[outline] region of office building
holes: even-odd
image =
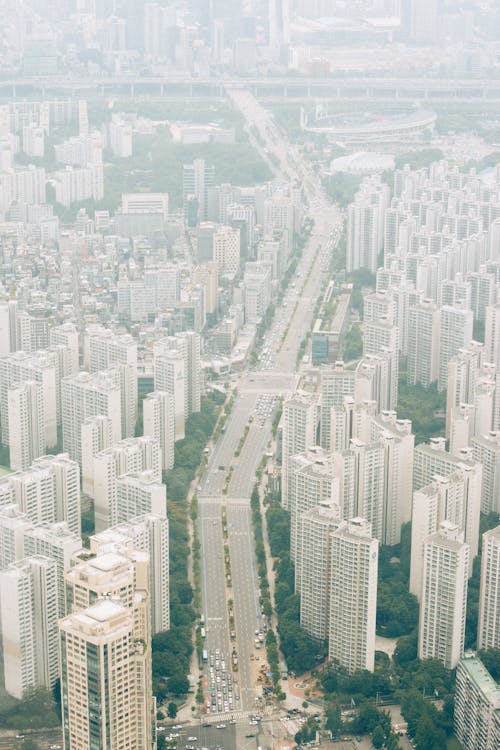
[[[24,381],[24,382],[8,390],[8,415],[9,425],[15,425],[15,429],[9,430],[9,459],[11,468],[15,470],[23,470],[28,468],[34,460],[45,453],[46,442],[45,421],[45,416],[42,386],[35,381]]]
[[[370,524],[362,518],[353,518],[352,520],[342,521],[338,527],[331,535],[331,565],[329,621],[329,661],[336,661],[350,673],[360,669],[373,671],[375,650],[375,629],[377,594],[378,550],[379,542],[371,536]]]
[[[94,497],[95,529],[99,532],[125,519],[119,519],[118,511],[117,480],[126,474],[148,471],[152,473],[156,480],[161,481],[162,464],[160,444],[154,437],[145,436],[136,438],[128,438],[117,443],[95,455],[93,465]]]
[[[144,435],[156,439],[161,447],[162,465],[163,471],[171,470],[174,464],[175,424],[174,401],[172,395],[161,391],[154,391],[146,396],[143,402],[143,413]]]
[[[418,653],[420,659],[432,658],[440,660],[445,668],[450,670],[455,668],[463,654],[469,561],[470,548],[464,541],[464,534],[457,525],[444,520],[440,525],[439,530],[425,539],[423,553],[422,593],[420,603]]]
[[[477,640],[478,648],[483,650],[494,649],[500,649],[500,526],[483,534],[482,542],[481,570],[478,627]]]
[[[57,573],[55,561],[43,556],[33,556],[11,564],[0,572],[0,609],[2,613],[1,624],[4,684],[6,692],[21,701],[28,691],[37,687],[44,687],[49,690],[53,689],[59,674],[59,660],[57,636],[58,605],[57,588]]]
[[[61,393],[63,446],[72,458],[80,462],[82,458],[82,426],[88,418],[100,415],[108,417],[111,424],[112,443],[117,442],[122,438],[122,401],[121,378],[119,370],[112,369],[92,374],[85,372],[63,379]]]
[[[323,502],[302,515],[299,519],[298,541],[295,570],[296,574],[295,590],[300,596],[300,624],[310,636],[319,641],[324,641],[328,638],[329,628],[330,579],[331,571],[330,551],[331,547],[331,533],[338,528],[341,520],[340,507],[330,502]]]
[[[220,274],[229,274],[233,275],[238,273],[240,266],[241,244],[240,229],[222,225],[217,227],[213,235],[213,251],[212,255],[213,261],[217,263]]]
[[[457,665],[455,699],[455,733],[464,750],[496,750],[500,745],[500,687],[486,669],[481,661],[472,653],[466,653]]]

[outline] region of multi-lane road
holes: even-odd
[[[255,480],[255,472],[271,441],[273,419],[278,395],[285,395],[295,388],[297,354],[301,341],[311,327],[313,311],[324,281],[330,253],[341,223],[340,213],[326,201],[318,179],[297,148],[286,143],[271,117],[248,92],[237,89],[230,94],[233,102],[243,114],[247,122],[259,130],[258,145],[265,155],[273,154],[279,162],[279,172],[285,180],[302,185],[314,227],[283,300],[267,333],[257,366],[242,373],[236,381],[238,395],[224,431],[211,454],[205,474],[198,489],[202,571],[202,604],[206,633],[205,643],[207,658],[204,668],[205,699],[210,702],[210,721],[246,720],[237,726],[237,747],[254,746],[256,740],[248,736],[248,716],[262,705],[256,678],[258,665],[266,652],[255,645],[256,634],[264,630],[265,623],[260,607],[250,508],[250,496]],[[238,669],[233,671],[232,653],[237,653]]]

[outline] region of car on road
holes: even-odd
[[[216,727],[218,729],[224,729],[226,728],[226,724],[220,723],[222,724],[217,724]]]

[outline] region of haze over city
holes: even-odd
[[[0,0],[0,747],[9,750],[328,750],[500,750],[500,3],[489,0]]]

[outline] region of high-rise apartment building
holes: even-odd
[[[302,626],[310,636],[320,641],[326,641],[329,631],[329,613],[331,562],[330,560],[331,534],[338,526],[341,520],[340,507],[330,502],[322,502],[299,517],[298,541],[295,569],[296,573],[296,591],[300,596],[300,621]]]
[[[91,374],[82,372],[75,376],[64,378],[62,382],[62,426],[64,450],[74,459],[80,462],[82,458],[82,426],[89,417],[94,417],[99,415],[108,417],[111,423],[112,443],[120,441],[122,434],[122,411],[121,378],[120,373],[116,368]]]
[[[147,514],[142,516],[138,516],[92,536],[90,540],[90,550],[96,554],[110,550],[117,550],[120,554],[127,555],[130,549],[140,550],[149,554],[150,564],[149,568],[152,632],[154,634],[168,630],[170,626],[169,581],[169,549],[168,518],[164,515]]]
[[[471,441],[473,458],[482,465],[482,486],[481,509],[482,513],[500,513],[500,431],[489,431],[488,433],[473,437]]]
[[[337,486],[333,471],[332,455],[317,447],[311,447],[302,453],[289,457],[287,474],[288,486],[288,505],[291,517],[290,548],[291,557],[295,562],[299,541],[299,524],[301,516],[306,512],[321,502],[333,502],[337,500],[338,493]]]
[[[450,359],[448,366],[446,409],[446,436],[450,437],[451,421],[451,413],[453,409],[463,403],[468,404],[474,404],[474,398],[476,383],[484,360],[484,345],[472,340],[466,349],[460,349],[457,354]]]
[[[347,233],[347,250],[346,267],[349,272],[361,268],[366,268],[375,273],[379,264],[378,257],[383,248],[384,230],[384,217],[385,211],[389,204],[389,191],[388,186],[375,179],[366,179],[363,183],[353,202],[348,206]]]
[[[44,407],[45,439],[46,447],[54,447],[57,443],[57,365],[51,352],[45,351],[36,352],[32,354],[18,351],[0,359],[0,407],[2,434],[2,443],[7,446],[10,442],[8,407],[8,394],[10,389],[26,381],[36,382],[42,390]]]
[[[467,348],[472,340],[473,326],[473,315],[471,310],[461,306],[450,306],[444,305],[440,311],[439,344],[438,389],[441,391],[447,388],[448,376],[448,362],[462,349]]]
[[[199,221],[206,221],[208,217],[208,199],[209,191],[213,186],[215,182],[215,167],[212,165],[207,165],[203,159],[195,159],[192,164],[187,164],[183,165],[183,182],[182,189],[184,210],[187,224],[189,204],[194,199],[197,203],[197,212],[196,223]]]
[[[184,354],[178,349],[166,350],[162,344],[162,348],[156,350],[154,356],[154,383],[155,391],[162,391],[167,393],[173,398],[174,404],[175,430],[175,440],[182,440],[185,436],[185,428],[187,397],[186,392],[187,388],[186,361]]]
[[[112,423],[108,416],[99,415],[85,419],[81,425],[81,458],[82,480],[82,488],[83,492],[91,497],[94,497],[94,459],[97,454],[108,448],[112,445]]]
[[[63,522],[37,524],[25,530],[24,535],[24,552],[25,556],[42,555],[56,562],[58,606],[59,617],[64,616],[67,612],[65,581],[65,574],[71,567],[73,558],[82,548],[82,541],[79,535],[69,530],[67,524]]]
[[[9,458],[11,468],[15,470],[23,470],[28,468],[34,460],[45,453],[46,442],[45,423],[45,413],[42,386],[35,381],[24,381],[24,382],[8,390],[8,415],[9,425],[15,425],[15,429],[9,429]]]
[[[481,661],[472,653],[467,653],[458,663],[456,675],[455,710],[455,733],[464,750],[496,750],[500,745],[500,687],[486,669]]]
[[[325,367],[320,369],[321,396],[320,405],[320,445],[328,451],[333,447],[332,438],[332,407],[339,408],[343,408],[344,400],[346,396],[353,397],[355,392],[355,372],[352,370],[347,370],[343,362],[338,362],[332,367]]]
[[[25,534],[32,528],[33,524],[26,514],[19,510],[18,506],[14,503],[10,504],[0,505],[0,571],[12,563],[21,560],[25,555]]]
[[[16,503],[19,508],[34,523],[65,521],[72,533],[80,534],[80,485],[79,466],[65,454],[45,456],[36,460],[28,470],[7,475],[0,480],[0,497],[4,495],[4,502],[0,504]]]
[[[483,534],[482,541],[481,573],[477,641],[479,649],[500,649],[500,526]]]
[[[374,670],[375,628],[377,592],[378,552],[379,541],[372,538],[370,524],[365,520],[358,517],[348,521],[343,521],[331,535],[331,563],[329,625],[329,660],[336,660],[351,673],[360,669]]]
[[[438,379],[439,347],[440,311],[431,299],[423,299],[418,305],[408,308],[408,349],[407,372],[407,382],[411,385],[419,384],[426,388]]]
[[[154,391],[146,396],[143,402],[143,413],[144,435],[151,437],[157,440],[161,448],[162,464],[162,469],[165,471],[172,469],[174,464],[175,424],[174,401],[172,395],[161,391]]]
[[[135,517],[148,514],[165,515],[167,498],[166,493],[166,485],[159,480],[153,471],[147,470],[142,472],[126,474],[117,479],[117,523],[126,522]]]
[[[281,421],[282,429],[282,504],[284,508],[288,509],[288,461],[291,456],[299,454],[316,445],[316,436],[318,420],[318,400],[316,394],[296,393],[284,401]]]
[[[419,659],[434,658],[440,660],[446,669],[454,669],[463,654],[465,631],[465,621],[470,547],[464,542],[463,531],[456,525],[448,521],[442,521],[438,531],[425,539],[423,554],[422,593],[420,605],[418,651]]]
[[[493,363],[497,369],[500,368],[500,299],[496,304],[486,307],[485,316],[485,336],[484,361]]]
[[[57,636],[58,605],[57,588],[57,573],[55,561],[43,556],[33,556],[11,564],[0,573],[0,609],[2,613],[1,624],[4,678],[6,692],[21,701],[27,691],[39,686],[52,690],[59,675],[59,660]]]
[[[147,591],[137,593],[138,600],[132,610],[118,602],[108,599],[99,600],[93,606],[62,619],[59,624],[61,655],[62,659],[61,680],[64,744],[66,750],[87,750],[92,747],[110,750],[149,750],[152,746],[151,728],[153,723],[154,702],[151,695],[151,656],[150,635],[136,624],[141,620],[145,626],[150,618],[137,616],[136,609],[148,607]]]
[[[71,373],[64,374],[77,374],[79,367],[79,337],[78,330],[73,323],[67,322],[60,325],[51,327],[49,331],[49,345],[56,346],[62,345],[70,352],[71,366]]]
[[[118,335],[108,329],[96,325],[87,327],[84,343],[84,367],[91,373],[96,373],[113,367],[118,369],[120,374],[122,438],[133,437],[137,415],[138,392],[137,387],[137,342],[128,334]]]
[[[119,522],[117,480],[126,474],[147,471],[151,472],[157,481],[161,481],[162,466],[160,444],[156,439],[148,436],[134,438],[127,438],[98,453],[94,458],[94,493],[95,527],[96,531],[101,531]],[[133,515],[139,515],[139,510]]]

